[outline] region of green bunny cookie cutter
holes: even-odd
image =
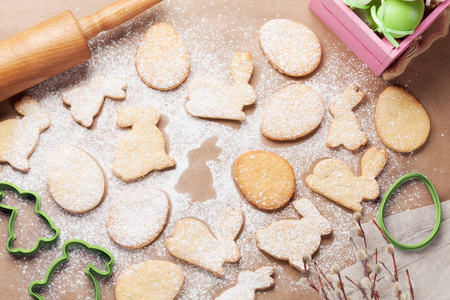
[[[52,276],[57,268],[62,264],[70,260],[70,256],[68,250],[69,247],[74,245],[81,246],[90,251],[104,255],[108,257],[108,261],[105,265],[105,271],[102,271],[95,267],[92,263],[88,263],[85,273],[90,279],[93,284],[95,293],[95,300],[101,300],[101,292],[99,283],[97,277],[107,278],[111,276],[113,272],[113,267],[115,260],[114,256],[107,250],[99,246],[91,245],[86,242],[82,240],[76,239],[66,241],[63,245],[62,250],[63,256],[54,261],[48,270],[43,281],[35,281],[30,284],[28,291],[31,296],[35,299],[40,300],[44,300],[46,299],[34,290],[37,288],[42,288],[48,286],[50,282]]]
[[[442,216],[441,204],[436,190],[430,180],[424,175],[418,172],[410,173],[405,175],[396,181],[389,189],[386,193],[381,202],[380,207],[378,214],[378,222],[380,227],[384,233],[386,238],[392,245],[398,249],[408,251],[413,251],[421,249],[425,247],[431,243],[436,237],[439,231],[441,226]],[[385,225],[384,220],[384,216],[386,208],[387,203],[393,194],[402,184],[411,179],[418,179],[424,183],[428,189],[434,202],[436,218],[435,219],[435,224],[433,230],[429,236],[423,241],[419,243],[415,244],[403,244],[395,240],[388,232]]]
[[[8,225],[8,231],[9,237],[6,243],[6,248],[9,253],[13,255],[21,255],[30,256],[39,251],[44,244],[50,244],[56,242],[60,236],[60,231],[58,227],[56,227],[52,220],[40,209],[41,205],[41,201],[39,195],[31,191],[23,191],[13,184],[6,182],[0,181],[0,201],[2,201],[6,197],[5,188],[14,192],[21,198],[28,199],[32,199],[35,201],[34,210],[35,214],[47,223],[53,233],[53,236],[49,238],[39,237],[35,245],[32,249],[14,248],[13,244],[17,237],[16,236],[14,230],[14,225],[18,212],[18,208],[6,205],[0,202],[0,206],[0,210],[11,214]]]

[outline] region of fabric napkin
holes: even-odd
[[[450,299],[450,201],[442,202],[442,222],[440,231],[434,241],[426,247],[417,251],[406,251],[395,249],[395,256],[397,264],[399,277],[402,289],[409,292],[409,285],[406,270],[408,268],[412,280],[415,300],[445,300]],[[435,206],[431,205],[390,216],[385,218],[386,229],[398,241],[405,244],[415,244],[427,238],[433,230],[435,219]],[[387,244],[380,232],[372,221],[362,225],[367,239],[369,252],[373,252],[377,248],[379,252],[379,260],[386,264],[390,271],[394,270],[391,256],[385,252]],[[377,290],[381,292],[380,296],[384,299],[397,299],[392,292],[392,284],[384,279],[387,272],[384,270],[377,278]],[[363,277],[363,265],[359,262],[342,271],[341,275],[350,277],[354,281]],[[353,299],[363,299],[361,293],[354,291],[352,295]],[[362,238],[354,237],[356,243],[359,248],[364,243]],[[355,290],[349,282],[346,286],[346,290]]]

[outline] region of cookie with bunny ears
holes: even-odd
[[[254,300],[256,295],[255,296],[256,290],[266,289],[274,285],[274,280],[271,276],[274,271],[274,267],[262,267],[254,271],[244,271],[239,274],[238,279],[238,283],[233,287],[229,289],[224,292],[217,298],[214,300],[233,300],[237,299],[244,300]]]
[[[239,261],[240,257],[240,251],[237,244],[234,240],[240,231],[243,223],[243,215],[240,209],[235,209],[228,207],[222,213],[220,219],[220,224],[221,234],[215,237],[204,223],[192,218],[183,219],[175,225],[173,236],[166,240],[166,247],[170,254],[178,258],[210,271],[221,278],[224,272],[223,267],[225,262],[233,263]]]
[[[253,71],[253,60],[250,52],[244,53],[236,53],[231,63],[231,71],[234,82],[234,86],[229,86],[212,77],[202,76],[195,79],[190,84],[188,92],[188,100],[185,104],[186,111],[193,116],[204,118],[223,119],[242,121],[246,119],[246,114],[242,111],[244,106],[253,104],[256,100],[256,96],[253,87],[248,83]]]
[[[39,140],[40,134],[42,132],[50,126],[50,118],[47,112],[42,109],[36,100],[28,96],[24,96],[21,100],[15,102],[14,107],[17,112],[24,117],[21,119],[10,119],[0,122],[0,162],[7,162],[15,169],[25,173],[29,171],[30,167],[28,158],[35,149]]]
[[[79,87],[71,90],[62,95],[63,102],[71,107],[71,113],[74,120],[84,127],[90,127],[93,122],[93,118],[98,114],[103,103],[106,97],[113,99],[120,100],[124,99],[127,96],[125,91],[127,84],[124,80],[107,78],[102,76],[96,76],[90,81],[88,85]]]
[[[385,149],[379,150],[374,146],[364,153],[361,163],[362,174],[359,176],[355,176],[347,164],[337,159],[326,159],[321,161],[314,167],[313,174],[308,176],[305,181],[307,186],[313,191],[320,194],[341,205],[354,211],[360,212],[362,208],[361,203],[364,200],[374,200],[378,198],[380,192],[378,183],[375,179],[385,166],[387,159],[387,154]]]
[[[160,119],[160,113],[156,108],[150,107],[125,107],[118,112],[117,125],[122,128],[132,127],[131,132],[127,134],[119,144],[116,150],[113,166],[113,172],[120,178],[125,181],[133,180],[146,175],[153,170],[160,170],[174,166],[176,163],[174,159],[166,154],[165,149],[165,142],[162,134],[156,125]]]
[[[324,217],[320,213],[314,205],[307,199],[303,198],[293,203],[295,209],[303,218],[300,220],[283,220],[272,223],[268,227],[257,232],[255,236],[258,248],[270,255],[281,260],[288,260],[292,266],[304,272],[303,256],[307,254],[310,255],[314,254],[320,245],[321,241],[321,236],[330,234],[333,230],[330,222]]]
[[[343,145],[345,149],[352,151],[356,150],[360,147],[367,144],[368,140],[367,135],[361,130],[361,126],[357,118],[352,109],[362,102],[365,96],[364,92],[358,91],[358,87],[355,83],[346,88],[340,97],[330,103],[329,110],[334,118],[329,130],[328,136],[326,142],[326,146],[333,148]]]

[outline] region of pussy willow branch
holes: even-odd
[[[320,267],[317,263],[318,262],[314,262],[315,267],[317,268],[322,275],[328,284],[332,289],[333,291],[334,289],[333,285],[329,282],[329,281],[323,272]]]
[[[373,281],[371,296],[371,298],[374,298],[376,294],[375,291],[376,293],[376,283],[377,275],[379,274],[375,273]],[[379,263],[378,262],[378,252],[376,247],[375,252],[375,264]]]
[[[347,276],[344,277],[349,281],[362,293],[365,298],[365,299],[369,300],[369,299],[366,293],[365,294],[365,290],[359,286],[351,279]]]
[[[414,294],[412,285],[410,277],[409,270],[407,269],[406,271],[409,283],[411,295],[412,300],[414,300]]]
[[[321,288],[322,291],[325,299],[328,299],[326,292],[324,288],[324,285],[323,285],[319,271],[317,270],[317,266],[315,265],[318,281],[319,281]]]
[[[345,292],[344,285],[342,281],[342,279],[340,273],[338,273],[338,277],[341,285],[341,289],[343,293],[344,299],[347,300],[348,300]]]
[[[305,273],[305,277],[308,281],[310,286],[320,294],[319,290],[318,289],[311,281],[309,277],[307,269],[307,265],[305,261],[306,260],[303,260]]]
[[[394,280],[397,281],[398,281],[398,271],[396,262],[395,257],[395,253],[393,252],[391,256],[392,256],[394,268]],[[377,223],[373,218],[372,221],[376,226],[380,232],[387,243],[389,244],[389,243],[384,233]]]

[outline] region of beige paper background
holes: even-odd
[[[404,74],[390,83],[407,88],[425,107],[431,119],[431,134],[425,146],[412,155],[406,154],[394,154],[405,171],[417,170],[427,175],[434,184],[442,200],[450,199],[450,189],[447,180],[450,176],[450,164],[448,152],[450,148],[450,129],[448,118],[450,111],[449,83],[450,77],[450,37],[436,42],[425,54],[413,61]],[[289,0],[271,1],[265,0],[241,1],[211,1],[198,0],[184,6],[184,10],[178,13],[178,17],[188,16],[207,5],[214,15],[227,11],[227,5],[242,8],[234,13],[237,20],[243,17],[257,20],[261,24],[267,19],[282,17],[299,21],[311,28],[321,39],[324,55],[323,60],[332,59],[329,54],[337,48],[349,62],[359,59],[307,8],[307,1]],[[0,0],[0,38],[1,40],[69,8],[77,18],[91,14],[113,1],[109,0],[90,1],[86,0],[42,0],[38,1],[20,0]],[[11,257],[5,250],[3,246],[6,240],[7,218],[6,214],[0,214],[0,241],[0,291],[1,299],[28,299],[26,290],[33,268],[47,268],[59,254],[58,250],[52,251],[50,255],[42,251],[31,259],[17,259],[14,264]],[[276,276],[277,288],[257,296],[258,299],[312,299],[315,294],[295,291],[286,282],[299,280],[300,274],[286,263],[265,256],[270,261],[279,263],[283,268],[283,273]],[[378,79],[368,70],[353,70],[350,63],[350,73],[359,76],[359,71],[373,79],[365,83],[365,87],[380,92],[388,85]],[[61,279],[76,282],[79,290],[60,295],[59,299],[74,299],[83,287],[89,289],[90,283],[81,277],[73,275],[68,280],[63,273]],[[399,205],[394,205],[393,210],[398,211],[430,203],[430,199],[426,196],[419,197],[419,201],[403,202]],[[206,191],[194,180],[181,183],[195,190],[194,194],[198,197],[203,197],[201,193],[209,193],[205,197],[210,196],[211,191]],[[11,102],[0,103],[0,120],[15,115],[11,108]],[[255,48],[256,41],[242,35],[232,42]],[[158,6],[159,15],[165,15],[179,3],[187,2],[171,0],[169,8],[163,4]],[[256,86],[263,75],[260,69],[256,68],[251,83]],[[275,143],[261,138],[264,144],[271,147],[289,147],[290,144]],[[114,299],[112,288],[107,290],[103,287],[103,299]],[[190,21],[187,17],[185,22],[178,22],[180,31],[190,28]],[[217,296],[224,288],[208,287],[212,295]],[[260,53],[254,53],[255,61],[263,65],[264,59]],[[402,197],[418,192],[409,185]],[[382,194],[390,182],[384,180],[381,174]],[[367,101],[374,102],[378,94],[367,95]],[[366,221],[375,216],[374,211],[364,216]],[[191,165],[195,165],[195,157],[203,156],[193,153]],[[291,78],[279,76],[278,83]],[[199,17],[209,18],[204,9]],[[325,237],[324,244],[330,244],[333,240]],[[325,72],[323,63],[316,72]],[[9,180],[1,175],[2,167],[0,165],[0,180]],[[307,174],[303,174],[298,180],[298,185],[302,181]],[[419,194],[427,195],[423,188],[419,188]],[[213,152],[218,151],[207,142],[206,148],[211,147]],[[248,33],[253,37],[258,35],[256,31]],[[148,18],[152,13],[153,9],[145,13]],[[252,113],[255,108],[249,108],[246,113]],[[393,173],[388,175],[393,177],[402,175]],[[164,238],[172,234],[164,231]],[[317,257],[320,264],[321,258],[319,250]],[[85,299],[87,294],[81,294],[80,299]],[[22,287],[22,292],[16,293],[18,287]],[[167,253],[166,259],[174,261]],[[195,45],[195,39],[187,42]],[[161,128],[166,122],[163,116]],[[234,283],[234,279],[229,282],[228,286]],[[367,206],[376,206],[370,202]],[[265,264],[261,261],[254,264]],[[340,262],[344,265],[351,262]],[[76,264],[72,270],[78,269]],[[366,110],[359,113],[365,114]],[[339,260],[340,254],[335,259]],[[224,36],[225,40],[230,37]]]

